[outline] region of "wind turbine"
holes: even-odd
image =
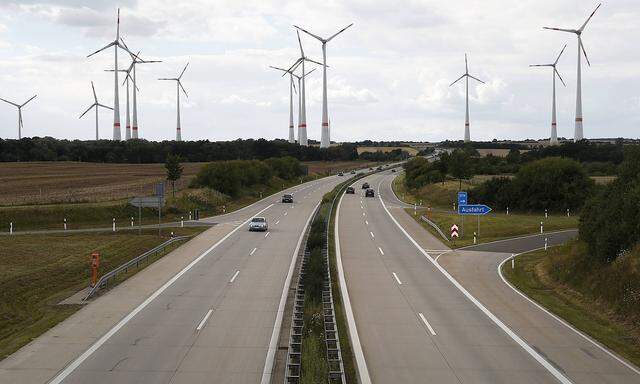
[[[296,32],[299,44],[301,55],[291,67],[286,71],[293,72],[301,63],[302,69],[301,79],[302,78],[300,89],[301,97],[300,122],[298,128],[299,145],[308,146],[307,134],[306,115],[306,104],[305,69],[305,60],[320,65],[324,65],[316,61],[310,59],[305,56],[301,42],[299,33],[296,29]]]
[[[575,130],[574,133],[574,141],[578,141],[584,139],[583,130],[582,101],[581,94],[581,53],[583,53],[586,60],[590,67],[590,63],[586,51],[582,42],[581,35],[587,24],[602,4],[600,2],[595,9],[579,29],[567,29],[548,27],[542,27],[545,29],[573,33],[577,35],[578,43],[577,77],[576,100]]]
[[[465,73],[460,77],[452,83],[451,82],[450,87],[465,77],[466,107],[465,124],[465,128],[464,141],[469,143],[470,139],[470,135],[469,112],[469,77],[485,85],[485,82],[473,76],[468,74],[468,64],[467,55],[465,52]]]
[[[115,64],[113,68],[117,69],[114,72],[114,115],[113,136],[113,140],[121,140],[120,118],[119,111],[119,100],[118,68],[118,48],[123,49],[131,55],[135,56],[128,48],[120,43],[119,27],[120,25],[120,11],[118,7],[117,26],[116,39],[99,50],[87,56],[90,57],[110,47],[114,46],[114,60]]]
[[[285,69],[273,66],[269,67],[287,73],[289,73],[290,77],[290,109],[289,136],[289,140],[288,138],[289,143],[295,143],[295,139],[293,119],[293,93],[295,89],[293,78],[293,73],[289,72]]]
[[[189,64],[188,62],[180,74],[177,78],[160,78],[157,80],[163,80],[176,81],[177,93],[177,122],[176,137],[176,141],[181,141],[181,135],[180,112],[180,89],[181,87],[186,97],[188,97],[186,91],[182,85],[180,80],[187,68]]]
[[[560,80],[565,87],[566,86],[556,67],[559,60],[567,45],[565,44],[555,61],[551,64],[542,64],[530,65],[530,67],[553,67],[553,87],[552,110],[551,132],[550,141],[550,145],[558,145],[557,133],[556,112],[556,75]]]
[[[124,86],[126,83],[126,123],[125,140],[131,140],[131,123],[130,116],[131,118],[130,109],[130,97],[129,99],[130,91],[129,81],[131,78],[129,70],[118,69],[118,72],[122,72],[125,73],[125,80],[123,83]],[[114,70],[104,70],[107,72],[114,72]]]
[[[302,98],[302,94],[298,92],[298,110],[299,114],[298,119],[299,125],[302,120],[301,109]],[[303,78],[302,76],[299,76],[292,72],[291,71],[291,75],[297,79],[298,85],[298,89],[300,89]],[[304,77],[306,78],[307,77],[317,69],[313,68],[312,70],[306,73]],[[300,142],[300,137],[298,137],[298,142]],[[298,133],[300,136],[300,129]],[[306,129],[305,131],[305,136],[306,134]],[[295,87],[294,85],[294,89],[295,91]]]
[[[333,35],[326,39],[320,37],[298,26],[294,25],[294,27],[315,38],[322,43],[323,61],[323,95],[322,118],[321,139],[320,148],[328,148],[330,145],[330,135],[327,100],[327,85],[326,62],[326,43],[330,41],[338,35],[353,25],[353,22]]]
[[[93,108],[95,107],[95,128],[96,140],[99,140],[98,116],[98,107],[102,107],[108,109],[113,110],[113,108],[107,106],[99,103],[97,97],[93,81],[91,83],[94,99],[94,103],[83,113],[78,117],[81,118]]]
[[[129,73],[133,70],[133,75],[132,79],[133,83],[133,107],[132,124],[131,131],[132,129],[132,134],[131,138],[135,139],[139,138],[138,134],[139,126],[138,128],[137,111],[137,93],[140,89],[137,87],[136,68],[137,64],[141,64],[156,63],[163,62],[156,60],[144,60],[140,59],[140,51],[135,55],[131,55],[132,62],[127,72]],[[127,46],[122,38],[119,39],[126,48]]]
[[[22,139],[21,133],[23,126],[22,114],[21,109],[28,103],[36,97],[38,95],[34,95],[29,99],[22,104],[17,104],[7,100],[0,98],[0,100],[1,100],[18,108],[18,139]]]

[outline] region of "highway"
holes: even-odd
[[[360,344],[367,368],[365,373],[373,383],[409,383],[426,382],[449,383],[638,383],[640,378],[637,371],[548,314],[520,295],[499,278],[497,265],[511,254],[473,251],[452,251],[425,230],[410,217],[390,189],[390,183],[395,174],[384,172],[357,182],[355,186],[358,192],[362,182],[367,181],[379,194],[374,198],[364,198],[360,194],[344,196],[339,206],[338,227],[341,259]],[[513,250],[537,240],[525,239],[511,244]],[[495,248],[505,248],[504,244],[495,244]],[[473,258],[469,254],[485,256]]]
[[[0,363],[0,383],[174,383],[258,383],[269,380],[288,286],[286,282],[293,268],[293,258],[300,246],[302,233],[321,197],[345,178],[334,176],[289,189],[294,193],[295,204],[280,204],[280,193],[239,211],[205,220],[215,222],[215,226],[90,304],[33,342]],[[270,224],[268,232],[248,232],[246,221],[255,215],[265,216]]]

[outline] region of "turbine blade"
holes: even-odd
[[[188,97],[188,95],[185,89],[182,85],[180,81],[178,80],[179,87],[182,89],[186,97]]]
[[[107,109],[113,110],[113,108],[102,104],[96,103],[96,105]]]
[[[303,32],[311,36],[324,43],[325,42],[329,40],[327,40],[325,41],[324,39],[302,28],[296,25],[293,25],[294,27]]]
[[[302,62],[303,58],[299,58],[287,71],[287,72],[292,73],[296,69],[298,65]],[[281,76],[283,76],[287,73],[285,73]]]
[[[126,49],[129,49],[127,45],[122,37],[120,37],[120,41],[124,46]]]
[[[529,65],[529,67],[541,67],[554,66],[551,64],[538,64],[534,65]]]
[[[98,102],[97,99],[97,97],[93,81],[91,81],[91,83],[94,99],[96,103]]]
[[[301,56],[304,57],[304,53],[303,48],[302,46],[300,37],[299,32],[297,29],[296,32],[298,40],[301,53]]]
[[[551,27],[543,27],[543,29],[558,31],[566,32],[571,33],[576,33],[579,31],[571,29],[566,29]]]
[[[485,84],[485,82],[473,76],[469,75],[467,76],[481,83]]]
[[[189,63],[187,63],[181,73],[178,77],[178,80],[181,79],[181,78],[185,72],[187,68],[189,65]]]
[[[579,39],[579,42],[581,49],[588,64],[590,67],[590,62],[588,58],[587,54],[581,39]]]
[[[465,52],[465,73],[468,74],[468,62],[467,55]]]
[[[456,80],[449,85],[451,86],[453,85],[466,76],[466,74],[464,74],[461,76]]]
[[[269,66],[270,68],[285,72],[285,74],[289,72],[285,69],[278,67],[273,66]]]
[[[172,78],[158,78],[158,80],[176,80],[178,79]]]
[[[15,106],[18,107],[19,107],[21,106],[17,104],[4,99],[0,98],[0,100]]]
[[[324,64],[317,61],[311,60],[313,59],[305,58],[304,60],[317,64],[321,66],[324,66]],[[327,67],[328,68],[329,68],[328,64]]]
[[[93,104],[89,107],[88,107],[86,111],[82,113],[79,117],[79,119],[81,118],[87,113],[95,106],[99,104],[95,103]]]
[[[566,88],[566,84],[562,78],[560,74],[557,70],[558,69],[554,68],[555,75],[556,73],[558,77],[561,81]]]
[[[347,29],[353,25],[353,23],[350,24],[339,31],[327,39],[326,42],[328,42],[330,41],[338,35],[343,32]]]
[[[305,78],[310,75],[310,74],[316,70],[316,68],[313,68],[311,71],[307,72],[304,76]]]
[[[594,15],[598,9],[599,9],[602,4],[603,3],[599,3],[595,9],[590,15],[584,23],[579,29],[580,32],[582,32],[586,26],[587,24]]]
[[[294,83],[293,78],[291,78],[291,84],[293,87],[294,92],[297,94],[297,90],[295,85],[295,81]],[[290,75],[293,76],[295,75]]]
[[[20,107],[24,107],[24,106],[38,96],[36,95],[33,96],[22,104]]]
[[[117,14],[117,34],[116,41],[117,41],[120,35],[119,36],[120,22],[120,10],[118,7]]]
[[[88,55],[87,57],[90,57],[112,46],[116,44],[116,42],[112,42],[110,43],[104,47]]]
[[[120,48],[127,52],[132,58],[136,60],[140,60],[138,56],[132,52],[127,48],[123,45],[118,42],[116,42],[112,43],[116,45]]]
[[[567,45],[568,44],[565,44],[558,56],[554,63],[555,66],[558,62]]]

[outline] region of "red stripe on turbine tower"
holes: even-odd
[[[114,127],[120,127],[120,123],[114,123]]]
[[[302,124],[298,126],[303,127],[305,127],[306,129],[307,125],[306,124]]]
[[[578,117],[574,120],[577,122],[582,122],[583,120],[583,118],[582,117]]]

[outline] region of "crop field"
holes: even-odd
[[[361,146],[363,147],[358,147],[357,150],[358,154],[360,154],[364,152],[375,152],[379,151],[384,153],[391,152],[391,151],[396,149],[400,149],[407,152],[412,156],[416,155],[419,151],[418,149],[411,147],[369,147]]]
[[[153,185],[165,179],[166,171],[163,164],[120,164],[65,162],[31,162],[27,163],[0,163],[0,206],[15,205],[92,202],[98,202],[116,200],[153,194]],[[176,188],[181,189],[187,186],[198,170],[202,167],[203,163],[183,163],[184,171],[182,179],[176,183]]]

